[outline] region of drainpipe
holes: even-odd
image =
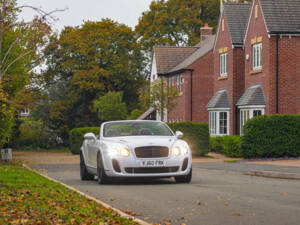
[[[277,35],[276,38],[276,114],[279,114],[279,35]]]
[[[193,91],[192,93],[193,89],[193,70],[190,70],[190,79],[191,77],[190,82],[190,121],[193,121]]]

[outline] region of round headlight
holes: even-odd
[[[172,149],[173,155],[178,156],[181,154],[181,150],[179,146],[174,146]]]
[[[128,157],[130,154],[130,150],[128,148],[124,147],[120,149],[120,155],[124,157]]]

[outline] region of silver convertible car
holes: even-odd
[[[103,184],[107,183],[113,178],[117,177],[121,178],[136,177],[155,177],[153,178],[175,177],[176,182],[185,183],[190,183],[192,176],[192,155],[189,145],[181,139],[183,135],[179,130],[174,134],[170,128],[165,123],[156,121],[140,121],[119,121],[102,123],[100,131],[100,135],[96,137],[93,133],[88,133],[84,135],[84,140],[81,148],[80,159],[80,175],[82,180],[93,180],[96,175],[98,178],[98,183]]]

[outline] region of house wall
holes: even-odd
[[[223,12],[222,16],[217,39],[214,51],[214,75],[213,79],[214,87],[214,92],[212,96],[221,88],[226,88],[228,92],[231,107],[230,112],[230,135],[236,134],[239,132],[238,127],[238,116],[236,110],[235,104],[238,98],[240,97],[244,90],[244,53],[242,48],[233,48],[229,31],[226,19],[226,17]],[[227,78],[220,77],[220,58],[219,49],[227,47]],[[224,32],[222,29],[222,21],[224,18]]]
[[[191,65],[188,69],[193,69],[193,93],[192,91],[193,97],[193,114],[192,112],[193,121],[200,122],[209,122],[209,115],[207,111],[206,106],[213,95],[213,85],[214,63],[214,59],[213,52],[211,51],[205,55]],[[188,91],[190,91],[190,86],[188,86]]]
[[[249,61],[245,60],[245,89],[256,83],[261,83],[265,96],[267,104],[265,114],[276,114],[276,38],[278,37],[268,35],[262,11],[258,0],[255,0],[255,5],[258,5],[258,18],[255,18],[255,9],[254,7],[251,16],[247,35],[245,41],[245,54],[249,56]],[[294,114],[300,112],[300,37],[290,36],[279,36],[279,90],[278,94],[279,98],[279,114]],[[258,73],[253,73],[252,68],[252,49],[251,40],[256,37],[262,37],[262,71]]]
[[[245,90],[255,83],[261,83],[267,103],[265,111],[266,114],[274,114],[276,111],[276,79],[275,75],[276,69],[276,41],[274,37],[269,38],[262,11],[258,0],[255,0],[255,2],[249,22],[248,32],[247,32],[245,40],[245,55],[249,55],[249,60],[245,60]],[[251,40],[256,37],[262,37],[262,68],[261,72],[253,72],[253,60],[252,47]],[[255,18],[255,5],[258,5],[258,16],[259,17]]]
[[[172,110],[168,112],[168,121],[186,121],[190,120],[190,73],[191,72],[187,71],[186,72],[178,74],[171,75],[168,79],[172,79],[170,78],[175,77],[178,75],[182,75],[184,80],[183,89],[182,95],[175,100],[175,106]],[[175,86],[176,88],[176,84],[175,82]]]

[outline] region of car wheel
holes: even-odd
[[[81,180],[92,180],[94,179],[94,175],[89,173],[87,170],[84,160],[84,158],[82,152],[80,152],[80,174]]]
[[[99,184],[107,184],[109,180],[109,178],[106,174],[104,168],[102,158],[100,153],[98,153],[97,158],[97,174],[98,178],[97,180]]]
[[[181,176],[177,176],[175,177],[175,181],[178,183],[190,183],[192,178],[192,167],[190,171],[187,175]]]

